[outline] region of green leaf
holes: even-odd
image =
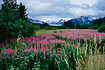
[[[20,43],[23,48],[27,47],[26,46],[26,43]]]
[[[21,38],[17,38],[17,44],[20,44],[21,40]]]

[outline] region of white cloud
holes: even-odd
[[[63,18],[56,16],[37,16],[34,18],[33,19],[37,18],[39,21],[39,19],[46,22],[49,21],[59,21],[60,19],[69,20],[73,18],[68,18],[64,17],[66,18],[63,17]]]
[[[92,9],[85,9],[79,8],[73,7],[75,8],[70,8],[69,11],[73,14],[75,15],[73,16],[82,16],[82,15],[86,16],[91,15],[95,15],[95,11]]]
[[[105,7],[104,9],[105,5],[105,0],[17,0],[19,4],[20,1],[25,5],[27,9],[28,15],[30,18],[37,19],[45,21],[53,20],[58,21],[60,19],[66,19],[82,16],[86,16],[93,17],[98,16],[96,17],[100,16],[98,17],[105,15],[104,13],[105,11]]]
[[[26,7],[31,8],[36,11],[39,10],[47,9],[51,4],[52,3],[43,3],[39,1],[32,0],[28,2],[27,3]]]
[[[81,5],[88,4],[90,6],[91,6],[97,2],[97,0],[71,0],[71,4],[77,5]]]

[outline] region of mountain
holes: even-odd
[[[40,24],[44,24],[47,23],[39,20],[35,20],[28,18],[27,20],[33,23],[40,25]]]
[[[89,17],[86,17],[82,16],[80,17],[69,20],[70,21],[74,23],[75,25],[78,24],[93,24],[94,21],[95,20]]]
[[[60,26],[64,25],[65,20],[61,19],[60,20],[56,22],[54,21],[47,21],[48,25],[51,26]]]
[[[65,21],[64,19],[60,19],[59,21],[48,21],[46,22],[38,20],[34,20],[29,18],[27,20],[36,24],[40,24],[38,25],[43,24],[47,23],[49,26],[63,26]],[[94,21],[95,20],[89,17],[80,16],[80,17],[75,18],[67,21],[72,22],[76,25],[77,24],[93,24]],[[105,21],[105,16],[103,20]]]

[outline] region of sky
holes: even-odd
[[[57,21],[61,19],[69,20],[70,19],[82,16],[96,18],[105,16],[105,0],[17,0],[19,4],[21,1],[26,7],[27,9],[28,17],[34,19],[45,21]],[[2,3],[1,1],[3,0],[0,0],[0,3]]]

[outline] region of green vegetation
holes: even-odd
[[[104,28],[105,23],[104,19],[100,18],[98,19],[96,19],[90,27],[89,25],[89,29],[98,29],[98,32],[104,32],[104,30],[105,26]],[[102,29],[103,29],[103,30],[102,31]]]
[[[33,32],[35,33],[37,29],[38,30],[39,29],[37,25],[36,27],[33,23],[27,22],[27,15],[25,6],[21,3],[18,5],[16,1],[17,0],[3,0],[3,4],[1,5],[0,14],[0,40],[2,40],[2,41],[6,39],[17,38],[19,34],[20,35],[25,37],[32,36]]]
[[[35,35],[40,35],[45,34],[54,33],[63,32],[64,30],[68,30],[66,29],[62,29],[50,30],[41,29],[41,30],[36,31]]]
[[[105,43],[102,43],[102,38],[105,38],[102,36],[98,37],[101,39],[98,41],[96,41],[96,36],[94,36],[94,41],[89,40],[90,42],[88,43],[85,39],[85,41],[81,43],[80,41],[81,39],[76,40],[68,39],[68,40],[62,37],[59,37],[55,32],[55,36],[56,37],[52,37],[52,39],[51,38],[51,36],[54,36],[54,35],[50,34],[42,35],[26,38],[21,38],[21,37],[17,39],[9,41],[10,42],[9,44],[7,40],[6,43],[4,43],[0,44],[0,49],[1,47],[2,51],[0,51],[0,70],[8,69],[13,70],[92,70],[96,69],[100,70],[104,70],[105,64]],[[48,40],[52,40],[54,41],[54,39],[57,40],[55,43],[52,43]],[[82,35],[86,36],[84,32]],[[63,39],[64,41],[64,43],[60,43],[62,42]],[[37,44],[36,42],[40,42],[40,45],[39,43]],[[62,35],[62,33],[58,33],[61,35]],[[97,44],[101,44],[100,46]],[[100,47],[101,45],[102,47],[102,48]],[[68,34],[69,30],[67,33]],[[96,48],[99,47],[101,48]],[[70,32],[69,34],[71,34]],[[91,35],[90,36],[91,38]],[[75,37],[76,39],[76,36]],[[101,49],[103,50],[100,50]]]
[[[67,21],[69,22],[64,22],[64,26],[67,28],[73,28],[71,29],[75,28],[74,22],[73,24],[71,21]]]
[[[105,34],[105,25],[101,25],[98,29],[98,32],[104,32]]]
[[[16,0],[3,0],[3,3],[0,10],[0,43],[0,70],[96,70],[94,69],[100,70],[104,70],[105,64],[105,34],[103,33],[97,33],[100,32],[105,32],[105,27],[104,23],[100,17],[100,19],[96,19],[94,23],[92,25],[84,24],[79,24],[75,25],[74,23],[70,22],[69,21],[64,23],[64,26],[54,26],[52,27],[47,25],[47,23],[42,25],[37,25],[27,21],[27,15],[25,6],[22,3],[18,4],[17,4]],[[82,30],[83,29],[87,29],[88,28],[97,29],[98,27],[98,32],[94,32],[97,30],[89,30],[91,29],[86,30]],[[77,30],[80,29],[82,29],[81,30]]]

